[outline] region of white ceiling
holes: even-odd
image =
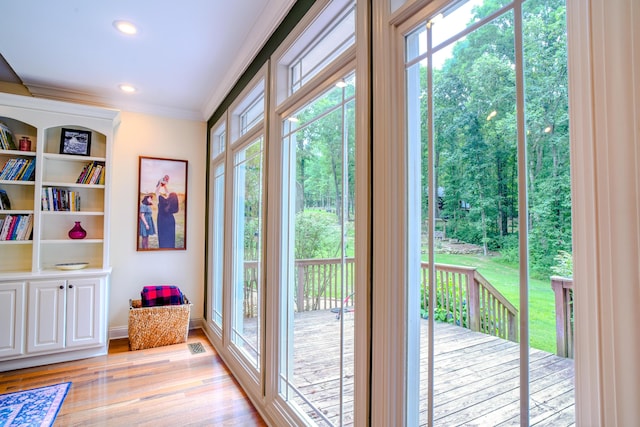
[[[0,53],[33,95],[101,105],[123,110],[198,120],[207,120],[291,7],[294,0],[82,0],[2,0],[0,11]],[[138,35],[126,36],[116,31],[112,24],[116,20],[129,20],[139,27]],[[118,87],[122,82],[138,87],[138,93],[123,94]]]

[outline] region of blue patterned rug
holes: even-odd
[[[50,386],[0,395],[0,427],[21,426],[51,426],[56,417],[61,406],[66,396],[71,383],[67,382]]]

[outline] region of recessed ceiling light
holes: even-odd
[[[136,88],[134,86],[127,84],[123,84],[119,85],[120,90],[121,90],[126,93],[132,93],[136,92]]]
[[[137,28],[133,23],[126,21],[121,20],[117,20],[113,22],[113,26],[119,31],[122,33],[129,35],[133,35],[137,33]]]

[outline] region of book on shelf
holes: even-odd
[[[41,198],[41,209],[44,211],[80,211],[80,193],[76,191],[52,187],[47,187],[42,189]]]
[[[35,169],[35,162],[33,159],[19,158],[11,158],[5,163],[0,173],[0,180],[23,180],[21,181],[33,180]]]
[[[0,122],[0,149],[7,150],[17,150],[14,140],[13,135],[11,131],[8,126],[4,123]]]
[[[17,220],[17,215],[7,215],[5,218],[2,229],[0,231],[0,240],[9,240],[9,238],[11,231],[14,225]]]
[[[16,162],[17,162],[17,158],[11,158],[7,160],[3,166],[2,170],[0,170],[0,180],[7,180],[10,172],[13,168],[14,167]]]
[[[6,191],[2,189],[0,189],[0,210],[10,210],[11,208],[11,204],[10,200]]]
[[[26,164],[27,160],[23,158],[18,158],[16,163],[10,174],[9,178],[7,179],[12,180],[18,180],[18,177],[24,168]]]
[[[104,180],[104,162],[97,161],[93,161],[84,165],[84,166],[75,183],[88,184],[98,184],[102,181],[103,184]]]
[[[26,181],[33,181],[35,177],[35,161],[32,159],[27,159],[27,162],[25,166],[16,178],[17,180]]]
[[[10,225],[12,220],[12,215],[6,215],[4,219],[2,226],[0,230],[0,241],[2,240],[6,240],[6,236]]]
[[[17,230],[15,236],[15,240],[27,240],[30,236],[30,229],[29,225],[33,223],[33,214],[21,215],[19,224],[17,226]]]
[[[33,214],[23,214],[21,215],[7,215],[2,223],[2,227],[0,229],[0,240],[4,241],[15,240],[30,240],[33,227]]]

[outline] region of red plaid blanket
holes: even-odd
[[[170,305],[179,305],[184,303],[183,295],[177,286],[169,285],[156,285],[154,286],[144,286],[144,287],[141,293],[141,299],[142,307],[148,307]]]

